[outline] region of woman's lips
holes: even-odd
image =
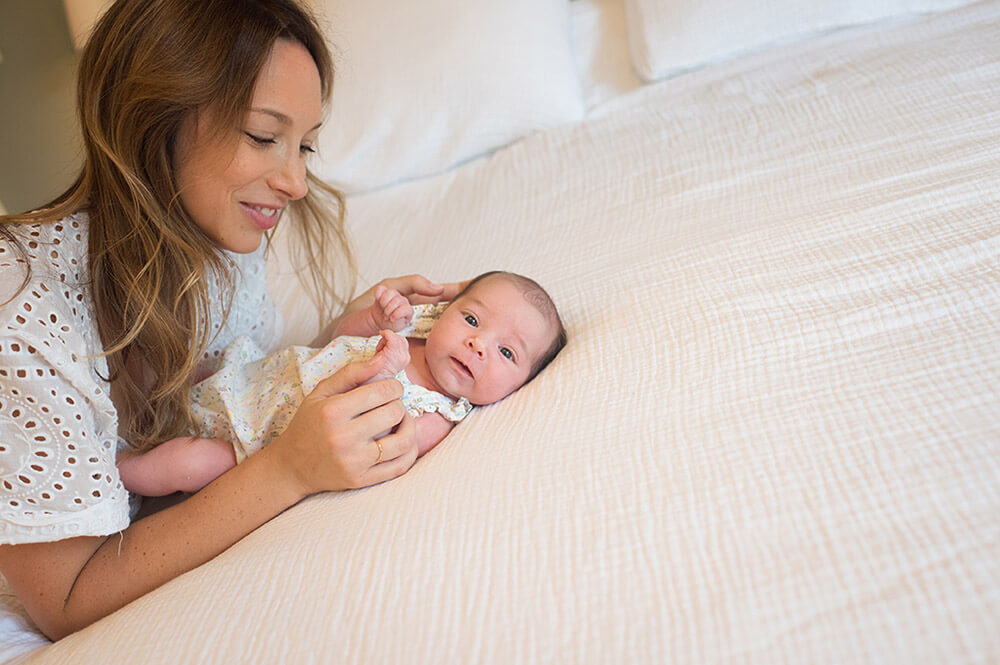
[[[282,210],[280,207],[266,206],[242,202],[241,205],[254,224],[262,230],[266,231],[271,229],[276,225]]]

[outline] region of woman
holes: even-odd
[[[315,141],[333,76],[330,56],[313,21],[291,0],[119,0],[103,16],[82,56],[78,92],[86,155],[81,175],[67,192],[39,212],[0,218],[0,570],[40,629],[53,640],[79,629],[224,551],[252,530],[311,493],[365,486],[404,474],[416,458],[414,427],[399,401],[403,389],[394,379],[363,385],[379,367],[352,365],[316,386],[282,437],[187,500],[131,523],[128,496],[118,478],[114,455],[127,444],[140,452],[186,432],[191,423],[187,392],[193,382],[211,372],[220,350],[237,335],[249,335],[265,347],[277,341],[274,308],[266,294],[262,251],[279,218],[296,225],[317,303],[333,312],[330,254],[340,256],[341,273],[353,271],[343,232],[342,198],[309,175],[305,163]],[[447,299],[457,290],[414,276],[382,282],[417,300]],[[371,291],[347,306],[350,311],[370,304]]]

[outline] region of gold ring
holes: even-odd
[[[373,443],[374,442],[378,449],[378,455],[376,460],[374,464],[377,465],[382,461],[383,455],[383,449],[381,443],[377,439],[373,439]]]

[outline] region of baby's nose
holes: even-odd
[[[469,337],[466,341],[467,347],[479,356],[482,357],[484,354],[483,346],[477,337]]]

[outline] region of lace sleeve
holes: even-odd
[[[108,535],[129,526],[129,496],[120,481],[115,462],[117,443],[117,417],[106,382],[99,377],[107,374],[95,327],[87,315],[88,292],[78,284],[86,284],[84,276],[61,265],[64,257],[73,257],[71,238],[64,234],[47,246],[48,263],[37,262],[32,281],[18,295],[0,307],[0,544],[53,541],[83,535]],[[6,279],[15,267],[5,258],[10,252],[0,252],[0,279]],[[44,234],[36,234],[36,243],[41,251]]]
[[[126,528],[129,523],[128,493],[121,485],[115,464],[116,440],[101,428],[87,396],[22,342],[0,337],[0,354],[3,364],[0,374],[0,543],[9,544],[50,541],[85,535],[105,535]]]

